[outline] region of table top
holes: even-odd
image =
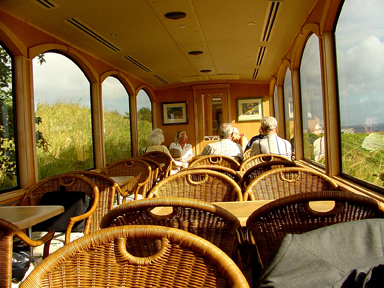
[[[274,200],[258,200],[254,201],[247,201],[225,202],[217,202],[211,203],[227,210],[233,214],[239,219],[241,226],[246,226],[246,222],[248,218],[254,211],[267,204],[273,201]]]
[[[119,186],[122,186],[128,183],[134,179],[134,176],[114,176],[109,178],[113,179]]]
[[[242,226],[246,226],[246,222],[248,218],[254,211],[267,204],[275,200],[257,200],[253,201],[247,201],[225,202],[217,202],[211,203],[227,210],[236,216],[239,220]],[[316,201],[314,202],[310,202],[309,204],[311,208],[317,211],[322,212],[330,211],[335,205],[334,201]]]
[[[64,212],[64,206],[54,205],[56,206],[0,206],[0,218],[1,218],[14,224],[20,229],[24,229],[29,228],[37,224]]]
[[[246,227],[246,222],[249,216],[255,211],[261,207],[275,200],[256,200],[254,201],[247,201],[225,202],[213,202],[211,203],[225,209],[230,212],[239,219],[241,226]],[[317,201],[315,202],[310,202],[310,207],[315,210],[321,212],[325,212],[330,210],[335,206],[334,201]],[[168,207],[155,207],[151,212],[155,214],[162,215],[166,215],[172,212],[172,208]]]
[[[254,211],[266,204],[274,200],[259,200],[257,201],[248,201],[226,202],[212,202],[212,204],[216,205],[223,208],[227,210],[236,216],[239,220],[242,226],[245,226],[248,218]],[[168,207],[155,207],[151,212],[155,214],[162,215],[166,215],[172,212],[172,208]]]

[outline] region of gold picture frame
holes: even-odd
[[[251,98],[238,98],[237,101],[238,121],[258,121],[262,119],[263,117],[263,97],[255,97]]]
[[[187,110],[187,102],[163,102],[162,105],[163,125],[182,124],[186,124],[188,123]]]

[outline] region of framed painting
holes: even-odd
[[[239,98],[237,99],[238,121],[254,121],[261,120],[263,117],[263,99],[262,97],[258,97],[256,98]]]
[[[187,110],[187,102],[165,102],[167,103],[162,103],[163,125],[182,124],[186,124],[188,123]]]

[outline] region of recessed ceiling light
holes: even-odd
[[[182,29],[185,28],[185,25],[179,25],[178,27]]]
[[[117,33],[112,33],[109,35],[113,36],[117,36],[119,34]]]
[[[212,71],[208,69],[207,69],[205,70],[200,70],[201,73],[208,73]]]
[[[168,12],[170,13],[166,13],[165,16],[168,19],[176,20],[181,19],[185,17],[186,17],[186,13],[182,12]]]
[[[253,22],[248,22],[248,25],[250,26],[254,26],[257,25]]]
[[[189,52],[188,53],[188,54],[193,55],[199,55],[203,54],[203,51],[191,51]]]

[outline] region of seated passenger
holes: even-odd
[[[247,144],[244,151],[245,151],[251,148],[252,145],[254,141],[261,139],[265,138],[264,137],[261,127],[260,126],[259,133],[259,134],[252,137],[248,143]]]
[[[324,132],[324,128],[323,124],[319,123],[320,124],[316,124],[314,132],[319,138],[316,139],[313,143],[313,148],[314,160],[317,161],[321,160],[325,155],[325,145]]]
[[[242,162],[243,158],[243,151],[242,147],[238,144],[232,141],[233,128],[232,123],[228,122],[220,124],[218,131],[221,140],[207,145],[205,147],[200,155],[202,156],[207,155],[219,155],[232,157],[240,163]]]
[[[291,160],[292,154],[291,143],[288,141],[277,136],[277,121],[274,117],[268,116],[270,117],[264,117],[261,121],[261,127],[262,131],[265,136],[263,139],[259,139],[253,142],[251,149],[251,156],[262,154],[276,154],[284,156]]]
[[[180,131],[176,133],[175,142],[171,143],[169,147],[170,151],[172,149],[176,149],[180,150],[181,155],[181,159],[178,161],[174,161],[178,164],[184,167],[184,168],[188,167],[188,164],[191,160],[193,156],[192,145],[187,143],[188,137],[186,131]]]
[[[243,151],[245,150],[248,141],[244,134],[240,134],[238,129],[235,127],[234,126],[234,131],[232,135],[232,141],[238,144],[242,147]]]
[[[148,141],[150,146],[146,147],[143,151],[143,153],[155,151],[160,151],[165,153],[172,157],[168,149],[168,148],[164,145],[161,144],[165,141],[163,133],[164,132],[160,129],[158,128],[149,133],[148,137]]]

